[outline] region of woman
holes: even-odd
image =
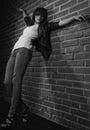
[[[21,92],[22,80],[27,66],[30,61],[31,61],[32,55],[33,46],[37,47],[36,48],[36,50],[40,51],[45,59],[46,60],[48,59],[52,51],[50,41],[50,32],[54,30],[55,29],[61,29],[69,25],[71,25],[71,23],[76,22],[83,20],[83,17],[81,16],[74,17],[60,22],[53,22],[49,23],[47,19],[48,19],[48,13],[46,9],[41,7],[37,8],[33,13],[32,20],[25,10],[22,9],[18,9],[23,13],[23,16],[27,26],[26,27],[23,32],[23,33],[15,44],[13,48],[9,59],[7,65],[5,75],[4,83],[6,87],[13,87],[12,92],[11,104],[10,107],[7,118],[4,123],[0,124],[2,128],[6,128],[11,127],[16,117],[17,117],[18,109],[21,103]],[[24,112],[23,113],[23,122],[27,122],[28,118],[28,114]],[[23,101],[22,104],[24,104]]]

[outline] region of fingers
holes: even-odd
[[[84,16],[82,15],[78,15],[80,16],[76,16],[75,19],[80,22],[83,21],[85,21],[86,20]]]
[[[84,16],[85,20],[90,23],[90,14],[88,14]]]
[[[74,17],[74,19],[80,22],[84,21],[90,23],[90,14],[86,14],[88,15],[79,15]]]
[[[76,16],[73,18],[77,21],[81,22],[81,16]]]
[[[79,16],[80,21],[85,21],[86,20],[84,16],[82,15]]]
[[[22,12],[25,11],[21,8],[18,9],[19,12]]]

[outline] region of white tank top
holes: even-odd
[[[12,50],[13,50],[24,47],[30,49],[32,49],[33,45],[32,47],[32,41],[31,40],[38,37],[38,24],[34,24],[36,25],[28,26],[24,29],[23,33],[19,38],[17,42],[15,44]]]

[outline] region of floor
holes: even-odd
[[[25,130],[38,130],[36,129],[40,130],[45,129],[52,130],[50,129],[61,130],[70,130],[68,129],[67,129],[61,126],[56,124],[57,123],[51,123],[53,122],[49,121],[48,120],[41,117],[37,116],[33,114],[31,114],[31,118],[27,124],[23,124],[20,117],[18,119],[16,123],[15,121],[15,123],[11,129],[12,130],[20,130],[18,129]],[[7,115],[8,110],[9,108],[9,104],[6,102],[2,100],[1,102],[0,100],[0,122],[1,124]]]

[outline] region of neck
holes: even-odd
[[[39,23],[35,22],[34,23],[34,24],[38,24],[39,26]]]

